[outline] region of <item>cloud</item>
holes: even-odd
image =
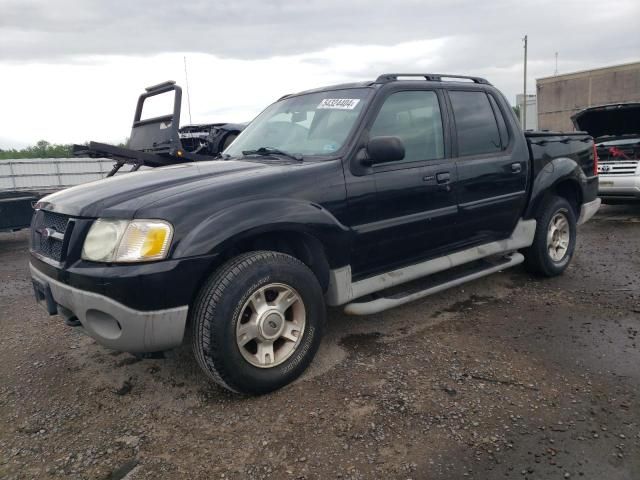
[[[380,73],[425,71],[485,76],[512,100],[522,87],[522,36],[529,34],[529,92],[533,92],[535,78],[552,75],[555,67],[554,52],[559,52],[560,73],[638,60],[639,42],[630,32],[629,21],[640,17],[640,3],[635,0],[612,0],[604,4],[596,0],[527,2],[500,0],[487,1],[373,0],[318,0],[296,1],[236,0],[230,2],[155,0],[55,0],[0,0],[0,69],[4,83],[0,93],[0,133],[0,147],[15,146],[45,138],[54,142],[81,142],[91,139],[118,143],[129,134],[135,100],[144,87],[167,79],[184,80],[183,55],[188,56],[193,122],[247,121],[281,95],[328,84],[375,79]],[[182,123],[189,122],[184,108]]]
[[[90,139],[117,143],[128,136],[136,100],[145,87],[169,79],[174,79],[184,86],[184,55],[188,60],[192,119],[193,123],[249,121],[268,105],[283,95],[320,86],[359,80],[375,79],[380,70],[403,70],[409,65],[414,65],[426,58],[437,58],[437,51],[445,45],[445,39],[405,43],[388,47],[366,46],[350,46],[334,47],[305,54],[273,57],[268,59],[248,60],[225,59],[206,54],[187,52],[140,56],[87,56],[82,63],[51,63],[9,64],[4,68],[6,74],[0,94],[0,103],[8,114],[0,117],[0,129],[5,137],[24,143],[44,138],[57,143],[82,142]],[[183,91],[182,124],[190,123],[186,106],[187,94]]]
[[[53,3],[46,0],[0,0],[2,15],[0,19],[0,59],[16,61],[59,61],[86,55],[143,55],[186,51],[210,54],[223,58],[253,59],[304,53],[338,45],[394,45],[402,42],[449,37],[466,37],[474,48],[464,50],[462,60],[505,61],[504,46],[517,47],[519,38],[527,31],[546,50],[566,50],[566,54],[603,55],[614,46],[637,50],[638,43],[627,29],[618,27],[640,16],[640,4],[635,0],[611,0],[606,4],[593,0],[559,2],[548,0],[533,2],[498,0],[488,1],[434,0],[314,0],[296,1],[274,0],[236,0],[229,2],[198,0],[110,0],[57,0]]]

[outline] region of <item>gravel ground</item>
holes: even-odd
[[[454,479],[551,478],[639,479],[640,473],[640,207],[604,207],[594,220],[580,229],[576,257],[564,277],[535,280],[519,267],[381,314],[362,318],[344,316],[338,309],[330,312],[328,333],[311,369],[299,381],[273,394],[255,398],[234,396],[205,381],[186,347],[168,354],[167,358],[139,360],[131,355],[109,351],[55,317],[48,318],[34,303],[28,276],[27,233],[0,234],[0,478],[73,478],[90,479],[227,478]]]

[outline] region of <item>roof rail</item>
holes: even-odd
[[[458,79],[471,80],[473,83],[491,85],[486,79],[480,77],[444,74],[420,73],[388,73],[380,75],[377,79],[375,83],[385,83],[397,81],[399,77],[421,77],[428,81],[443,81],[443,79]]]

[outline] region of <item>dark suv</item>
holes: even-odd
[[[592,138],[584,133],[522,132],[510,106],[501,93],[482,78],[428,74],[386,74],[373,81],[327,87],[286,96],[264,110],[225,151],[221,159],[152,169],[69,189],[40,200],[32,224],[31,269],[36,297],[51,314],[60,314],[70,325],[78,325],[105,347],[139,353],[166,350],[182,343],[186,331],[200,366],[211,379],[237,392],[264,393],[289,383],[304,371],[318,349],[325,322],[325,305],[343,306],[348,313],[361,315],[378,312],[523,262],[531,271],[548,276],[563,273],[574,253],[577,225],[589,219],[599,207],[597,165]]]

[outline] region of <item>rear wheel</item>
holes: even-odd
[[[325,311],[322,290],[314,274],[301,262],[295,258],[281,253],[263,251],[244,254],[232,259],[215,272],[202,288],[194,305],[192,345],[197,361],[208,377],[226,388],[240,393],[259,394],[271,391],[290,383],[304,371],[315,355],[324,329]]]
[[[525,265],[529,271],[549,277],[559,275],[568,267],[574,253],[576,240],[576,217],[572,206],[567,200],[561,197],[553,196],[544,201],[536,217],[537,225],[533,244],[525,252]]]

